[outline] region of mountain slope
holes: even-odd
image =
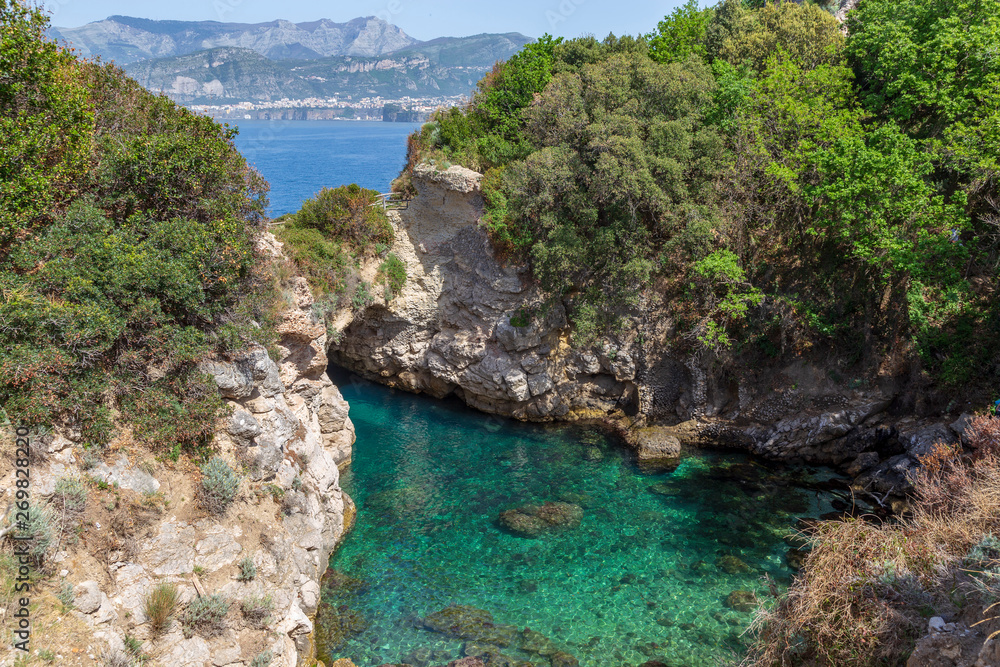
[[[272,59],[292,58],[307,59],[339,55],[378,56],[419,43],[397,27],[376,17],[357,18],[346,23],[337,23],[327,19],[297,24],[283,20],[254,24],[207,21],[161,21],[122,16],[112,16],[107,19],[75,28],[51,28],[48,35],[75,47],[85,58],[99,55],[106,60],[113,60],[122,65],[150,58],[179,56],[207,49],[226,46],[245,48]]]
[[[508,58],[531,39],[517,33],[499,35],[484,34],[465,38],[442,38],[395,52],[391,56],[373,57],[340,56],[309,60],[271,60],[248,48],[225,47],[174,57],[137,62],[126,66],[127,73],[148,89],[163,92],[175,101],[182,103],[226,103],[337,96],[358,98],[378,95],[386,98],[447,96],[467,94],[496,61]]]

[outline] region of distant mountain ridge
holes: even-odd
[[[425,98],[468,94],[496,61],[509,58],[532,39],[518,33],[484,34],[461,38],[438,38],[384,55],[370,57],[336,56],[318,59],[272,60],[250,49],[235,47],[223,47],[172,57],[140,61],[125,65],[126,72],[146,88],[163,93],[181,104],[222,104],[290,99],[321,98],[352,96],[355,100],[375,96],[392,99],[404,97]]]
[[[100,55],[104,60],[112,60],[122,65],[153,58],[173,57],[219,47],[236,47],[250,50],[270,59],[313,59],[344,55],[368,57],[386,54],[420,43],[396,26],[374,16],[357,18],[345,23],[337,23],[328,19],[299,23],[282,20],[254,24],[207,21],[187,21],[155,20],[117,15],[75,28],[52,27],[49,31],[50,37],[71,44],[85,57]]]

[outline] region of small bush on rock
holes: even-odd
[[[257,576],[257,568],[251,557],[245,557],[239,561],[239,565],[240,571],[237,577],[238,581],[251,581]]]
[[[37,504],[32,501],[27,508],[28,519],[23,526],[18,526],[15,535],[26,544],[34,566],[40,569],[44,568],[46,557],[56,539],[51,508],[48,504]],[[12,526],[21,522],[16,521],[17,512],[16,507],[12,505],[6,523]]]
[[[265,627],[271,623],[271,613],[274,608],[273,598],[269,595],[264,596],[250,596],[243,600],[241,604],[241,608],[244,618],[252,627],[260,629]]]
[[[269,667],[273,659],[273,654],[270,650],[266,650],[258,655],[250,662],[250,667]]]
[[[405,264],[395,254],[390,254],[378,268],[378,278],[384,281],[386,292],[386,299],[389,300],[400,294],[407,277]]]
[[[222,459],[215,457],[201,468],[203,476],[202,483],[201,501],[206,510],[213,514],[223,514],[235,499],[238,493],[241,479],[239,475]]]
[[[169,583],[161,583],[154,587],[147,597],[144,603],[144,611],[151,625],[154,635],[158,635],[167,629],[178,602],[178,590],[175,584]]]
[[[198,598],[190,604],[183,618],[184,632],[185,636],[189,637],[196,633],[204,637],[212,637],[221,633],[225,627],[225,620],[230,608],[229,602],[219,594],[215,594]]]

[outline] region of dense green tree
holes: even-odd
[[[710,22],[705,29],[705,53],[710,59],[721,58],[735,65],[746,65],[758,71],[763,69],[768,58],[780,50],[809,69],[820,64],[834,62],[839,58],[844,41],[840,26],[834,17],[814,4],[789,2],[766,3],[758,10],[749,9],[739,0],[724,0],[716,9]]]
[[[699,9],[698,0],[688,0],[688,2],[678,8],[658,24],[656,32],[650,33],[645,37],[649,43],[650,55],[656,62],[673,62],[685,60],[692,54],[706,56],[705,34],[713,14],[712,8]]]
[[[263,222],[267,185],[237,152],[232,140],[235,132],[147,92],[114,67],[80,61],[44,38],[45,15],[20,1],[0,0],[0,183],[0,401],[7,418],[48,428],[60,423],[80,429],[91,445],[107,441],[115,412],[137,435],[164,449],[203,445],[209,440],[222,404],[214,384],[196,369],[198,362],[212,356],[237,353],[253,342],[270,343],[267,321],[271,306],[270,280],[263,276],[253,240]]]

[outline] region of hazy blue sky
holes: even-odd
[[[72,27],[118,14],[154,19],[207,20],[256,23],[282,18],[297,22],[327,18],[337,21],[345,21],[360,16],[375,15],[390,21],[417,39],[429,39],[440,36],[463,36],[485,32],[519,32],[536,37],[546,32],[571,37],[589,33],[602,38],[611,32],[619,35],[649,32],[663,16],[683,2],[679,0],[622,2],[613,0],[510,0],[487,2],[480,0],[362,0],[333,2],[317,0],[280,1],[276,0],[164,0],[153,2],[130,0],[44,0],[55,26]]]

